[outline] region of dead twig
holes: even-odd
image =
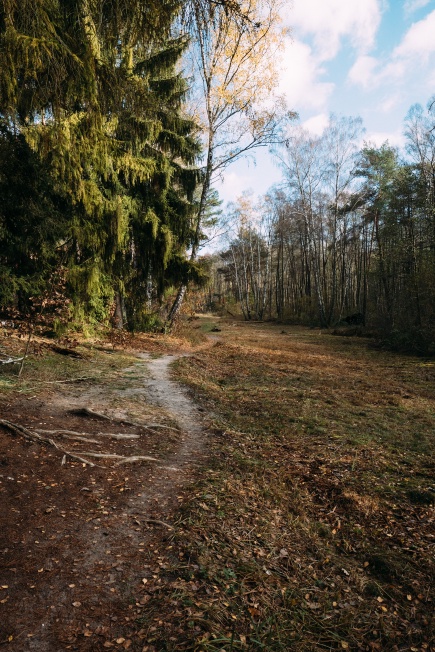
[[[30,329],[29,334],[26,345],[26,347],[24,355],[21,360],[20,368],[18,374],[18,378],[20,378],[23,370],[25,360],[27,358],[31,340],[33,334],[34,328],[34,324],[32,324]]]
[[[157,519],[145,518],[144,521],[145,523],[149,523],[162,526],[172,530],[175,528],[163,521]]]

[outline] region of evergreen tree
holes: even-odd
[[[0,130],[0,305],[10,305],[27,312],[31,306],[31,297],[36,296],[42,292],[52,272],[58,264],[71,212],[71,205],[67,197],[59,194],[54,187],[47,171],[21,135],[14,135],[2,124]]]
[[[161,292],[165,284],[164,274],[171,256],[177,256],[189,239],[189,216],[192,194],[198,177],[193,163],[199,150],[193,121],[181,112],[187,84],[176,68],[187,41],[172,31],[179,2],[80,0],[38,0],[34,3],[3,0],[0,4],[0,63],[1,115],[11,131],[20,133],[48,168],[53,183],[68,195],[73,206],[72,218],[69,223],[69,278],[78,314],[93,314],[98,319],[106,318],[115,294],[121,300],[127,288],[140,303],[144,288],[152,281]]]

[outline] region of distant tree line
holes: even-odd
[[[261,205],[254,206],[246,195],[231,207],[235,233],[214,263],[214,278],[212,292],[216,301],[238,304],[245,319],[275,318],[326,327],[342,324],[365,325],[389,340],[392,345],[426,353],[435,351],[435,105],[432,101],[425,112],[418,104],[411,109],[405,122],[406,156],[387,143],[378,148],[366,143],[361,151],[358,147],[363,133],[360,119],[331,117],[329,124],[321,136],[314,136],[299,127],[293,127],[276,153],[283,171],[283,183],[268,193]]]

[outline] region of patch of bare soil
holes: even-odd
[[[142,354],[134,364],[118,373],[115,386],[85,382],[72,386],[60,383],[33,394],[3,401],[1,408],[0,469],[0,557],[1,561],[0,598],[1,612],[0,641],[10,652],[113,649],[148,650],[147,640],[152,634],[153,623],[139,624],[142,610],[159,586],[161,570],[170,567],[172,523],[185,486],[194,476],[194,468],[204,457],[205,424],[201,414],[177,384],[170,379],[170,364],[175,358],[169,355],[155,358]],[[18,425],[37,438],[29,439],[9,424]]]

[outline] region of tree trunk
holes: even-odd
[[[214,133],[209,134],[207,161],[204,174],[204,179],[198,211],[196,219],[195,232],[193,240],[191,253],[189,259],[192,264],[196,259],[199,246],[201,233],[201,228],[206,208],[208,194],[210,187],[213,168],[213,159]],[[181,309],[185,294],[188,286],[188,282],[183,282],[179,289],[175,300],[168,315],[167,325],[171,328]]]
[[[124,310],[124,299],[120,292],[118,291],[115,296],[115,301],[116,303],[114,317],[114,327],[117,329],[122,330],[124,326],[124,316],[123,318]]]
[[[171,327],[174,322],[180,311],[184,298],[185,294],[187,290],[187,284],[182,284],[179,289],[175,300],[172,306],[168,316],[167,321]]]

